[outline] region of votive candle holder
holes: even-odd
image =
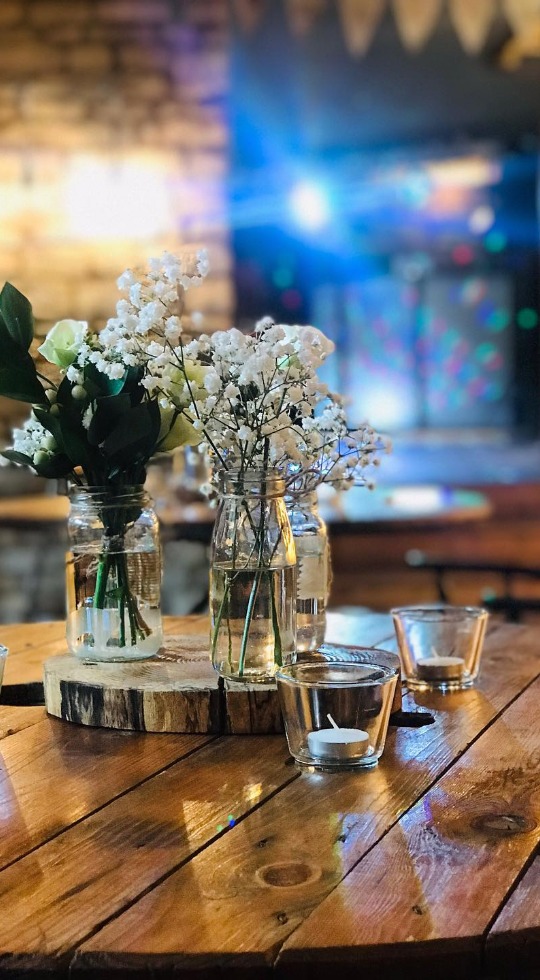
[[[473,687],[478,674],[489,613],[481,607],[441,604],[398,607],[391,610],[395,629],[405,683],[414,689],[427,690],[453,691]]]
[[[362,769],[374,767],[383,753],[394,694],[399,675],[399,669],[373,663],[319,662],[300,662],[280,669],[276,675],[281,707],[289,750],[298,764],[321,770]]]

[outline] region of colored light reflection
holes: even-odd
[[[294,289],[286,289],[281,296],[281,301],[284,307],[289,310],[294,311],[300,308],[302,304],[302,297],[299,291]]]
[[[463,266],[470,264],[474,259],[474,252],[470,245],[465,244],[461,244],[456,246],[452,249],[451,256],[454,263],[458,265]]]
[[[495,215],[492,207],[488,205],[480,205],[472,211],[469,221],[469,229],[475,234],[483,234],[491,228],[495,220]]]
[[[520,329],[534,329],[538,324],[538,320],[539,320],[537,312],[531,308],[523,308],[517,312],[516,321]]]
[[[507,238],[501,231],[491,231],[486,236],[484,240],[484,245],[487,251],[494,253],[500,253],[507,247]]]

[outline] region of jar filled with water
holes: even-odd
[[[272,679],[277,668],[293,659],[295,646],[296,600],[296,558],[294,542],[284,500],[284,480],[271,472],[265,471],[223,472],[220,477],[220,504],[214,528],[210,558],[210,584],[211,654],[214,667],[223,676],[242,682],[263,683]]]
[[[151,500],[142,486],[114,488],[77,488],[70,494],[71,504],[68,528],[70,545],[66,568],[67,604],[67,642],[71,653],[89,662],[141,660],[153,656],[159,649],[163,640],[160,600],[162,567],[158,523]]]

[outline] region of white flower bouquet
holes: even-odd
[[[291,624],[285,629],[273,570],[280,553],[287,569],[295,564],[292,542],[270,533],[272,520],[281,526],[278,510],[263,503],[266,488],[276,478],[290,488],[311,490],[324,481],[341,488],[368,481],[366,466],[376,462],[385,442],[367,425],[349,433],[342,399],[320,382],[317,372],[334,345],[316,328],[274,324],[268,318],[259,322],[250,336],[233,329],[191,339],[184,336],[183,290],[201,282],[209,267],[205,250],[176,257],[168,253],[151,261],[141,277],[128,269],[117,281],[125,295],[101,332],[90,332],[85,322],[63,319],[52,328],[38,352],[60,371],[56,381],[38,370],[29,352],[34,333],[30,302],[8,283],[0,294],[0,394],[33,403],[31,418],[14,433],[13,446],[2,453],[6,460],[28,466],[44,477],[69,477],[75,484],[105,492],[108,506],[103,511],[105,542],[97,563],[93,609],[116,605],[122,624],[119,643],[136,645],[146,628],[130,594],[127,570],[110,554],[109,541],[126,532],[119,514],[109,503],[128,488],[144,484],[147,461],[155,454],[183,445],[200,445],[210,456],[215,472],[232,475],[242,501],[236,528],[227,528],[233,554],[232,565],[222,568],[220,592],[212,606],[212,648],[215,653],[224,635],[228,660],[242,676],[255,625],[263,618],[272,625],[272,662],[282,659],[284,631],[294,645]],[[233,650],[233,607],[240,592],[247,597],[238,648]],[[255,503],[246,488],[254,473],[260,474],[261,493]]]
[[[132,272],[123,273],[117,284],[129,294],[117,304],[116,314],[100,333],[90,331],[85,321],[63,320],[53,326],[38,351],[56,370],[55,375],[42,373],[29,352],[33,337],[33,320],[30,302],[8,282],[0,294],[0,394],[33,404],[32,413],[24,425],[13,432],[13,445],[2,453],[5,460],[27,466],[46,478],[68,478],[76,487],[84,488],[99,498],[98,514],[103,526],[102,549],[85,570],[87,594],[91,584],[92,628],[85,629],[85,647],[97,647],[104,621],[116,622],[114,645],[135,650],[151,632],[142,615],[131,586],[125,540],[141,514],[140,498],[127,508],[126,495],[144,484],[147,464],[153,455],[187,443],[196,443],[201,439],[182,412],[164,403],[149,383],[149,367],[158,356],[178,341],[182,330],[182,298],[185,289],[202,281],[207,265],[206,252],[198,252],[177,258],[168,253],[150,261],[148,272],[138,279]],[[181,388],[188,376],[177,366],[174,377]],[[73,572],[80,577],[82,562]]]
[[[211,646],[214,663],[221,672],[233,677],[266,680],[295,647],[294,628],[290,621],[291,565],[295,565],[294,544],[275,499],[275,480],[279,477],[285,490],[310,491],[325,481],[343,489],[355,483],[369,483],[366,466],[377,461],[385,443],[368,425],[349,433],[342,399],[328,390],[316,373],[334,345],[316,328],[275,324],[266,318],[258,323],[250,336],[233,329],[199,337],[186,344],[157,352],[145,381],[167,409],[177,413],[200,436],[202,448],[208,453],[223,489],[235,503],[225,500],[217,519],[211,561]]]

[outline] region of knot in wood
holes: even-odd
[[[522,815],[509,813],[511,814],[490,814],[481,816],[472,821],[472,827],[475,829],[491,835],[502,836],[510,836],[516,834],[524,833],[534,829],[535,825],[533,821]]]
[[[321,869],[306,862],[294,861],[284,861],[263,866],[256,871],[256,877],[263,886],[274,888],[292,888],[302,886],[317,880],[320,876]]]

